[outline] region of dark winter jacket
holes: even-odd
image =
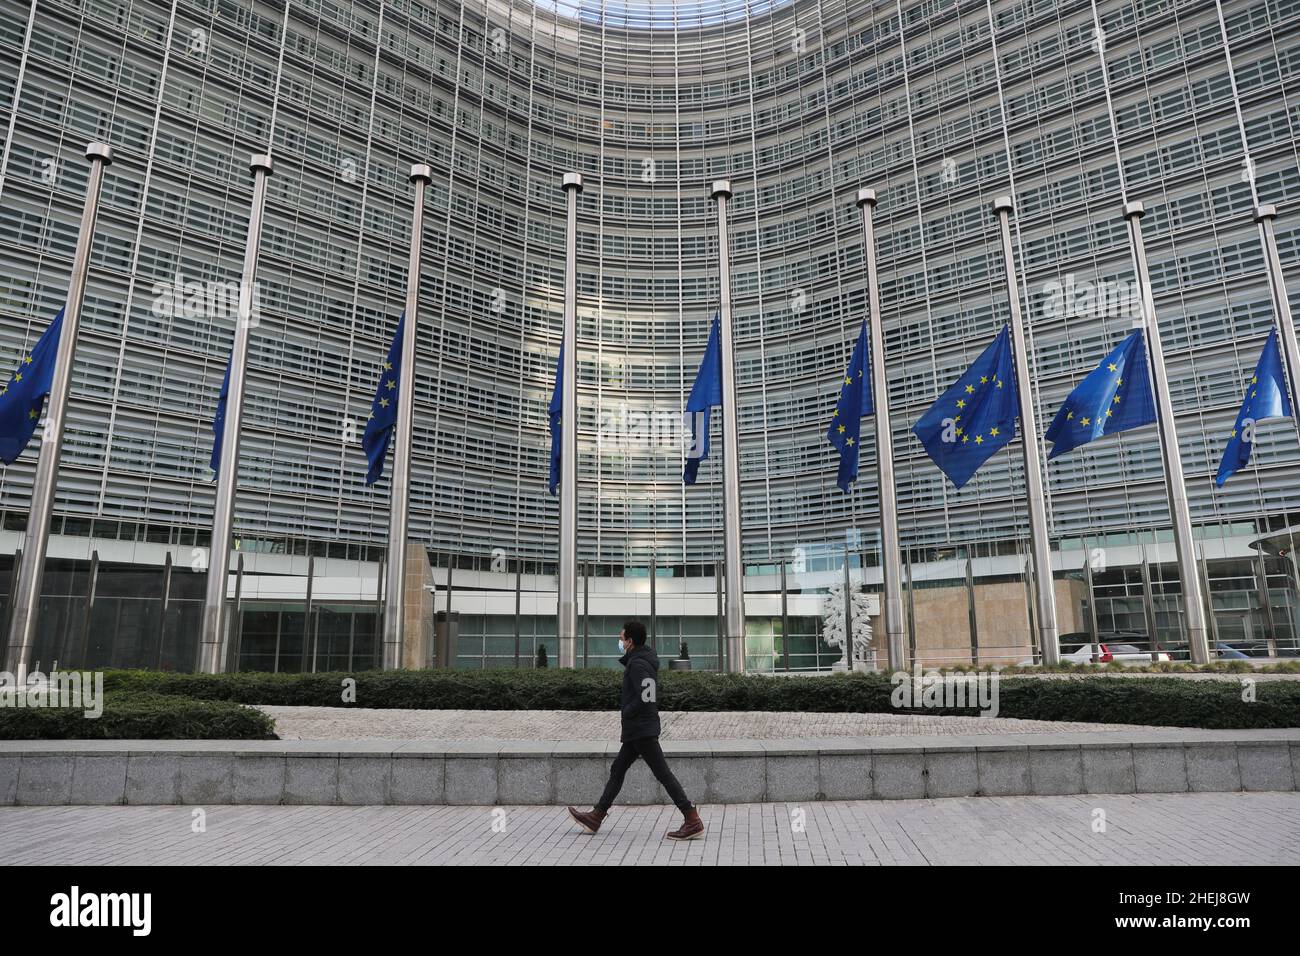
[[[622,742],[660,736],[661,727],[657,704],[657,677],[659,662],[656,651],[645,645],[632,647],[619,661],[625,668],[620,697],[621,708]]]

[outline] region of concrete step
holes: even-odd
[[[489,740],[455,741],[0,741],[0,805],[231,804],[380,805],[517,805],[590,804],[599,796],[618,742]],[[1300,790],[1300,730],[1227,730],[1141,729],[1136,731],[826,739],[662,741],[671,767],[692,799],[702,804],[991,796]],[[631,804],[667,803],[664,792],[640,760],[629,773],[619,802]]]

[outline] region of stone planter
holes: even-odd
[[[691,670],[691,661],[688,657],[669,660],[669,671],[682,671]]]

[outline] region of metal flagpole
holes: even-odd
[[[1293,591],[1296,601],[1300,602],[1300,553],[1293,551],[1284,556],[1288,563],[1291,572]],[[1206,558],[1207,592],[1207,600],[1213,602],[1208,587],[1208,558]],[[1296,622],[1294,617],[1289,615],[1293,629],[1293,641],[1296,634]],[[1215,636],[1217,644],[1217,624]],[[1297,612],[1293,608],[1292,615]],[[1211,613],[1213,608],[1211,602]]]
[[[520,666],[521,638],[521,604],[523,559],[516,559],[514,625],[514,665],[516,669]]]
[[[1086,591],[1089,611],[1088,620],[1091,639],[1095,645],[1099,640],[1099,618],[1093,579],[1093,564],[1091,555],[1085,559],[1083,570]]]
[[[1197,569],[1189,507],[1158,322],[1156,315],[1140,221],[1145,209],[1140,200],[1124,204],[1123,215],[1127,221],[1134,265],[1140,291],[1143,324],[1146,332],[1158,420],[1158,428],[1181,586],[1190,655],[1193,663],[1204,664],[1211,661],[1207,639],[1203,601]]]
[[[309,658],[314,656],[314,650],[311,646],[312,635],[313,605],[314,556],[309,556],[306,576],[304,608],[302,631],[302,644],[300,650],[300,662],[299,673],[307,673]]]
[[[861,211],[868,284],[868,311],[877,467],[881,531],[881,562],[883,589],[882,615],[887,639],[888,664],[891,671],[904,670],[907,665],[905,656],[901,588],[902,576],[889,402],[889,393],[884,352],[883,320],[881,316],[873,216],[877,195],[875,189],[860,189],[857,195],[857,204]]]
[[[1141,578],[1143,589],[1143,598],[1144,614],[1148,636],[1149,650],[1152,662],[1157,662],[1158,626],[1153,593],[1149,559],[1145,544],[1142,548]]]
[[[780,565],[781,599],[782,662],[784,671],[790,671],[790,642],[788,608],[787,564],[783,556]]]
[[[1012,205],[1011,197],[1001,196],[994,199],[994,209],[999,221],[1009,302],[1009,321],[1015,357],[1025,483],[1030,523],[1030,540],[1033,565],[1033,588],[1036,598],[1038,637],[1042,663],[1049,666],[1058,664],[1060,657],[1058,626],[1039,442],[1039,433],[1032,396],[1017,270],[1015,266],[1009,221]]]
[[[452,551],[448,551],[447,556],[447,569],[445,585],[446,595],[446,605],[445,609],[447,616],[447,621],[450,622],[450,615],[452,611],[453,597],[453,574],[457,557],[457,553]]]
[[[376,626],[374,634],[374,642],[370,656],[370,665],[371,669],[377,669],[380,659],[384,605],[383,591],[384,589],[386,561],[381,559],[377,570],[375,608],[375,614]],[[351,669],[351,651],[350,653],[349,669]]]
[[[231,626],[231,639],[225,646],[225,655],[228,659],[227,666],[238,673],[240,669],[242,646],[242,589],[245,567],[245,559],[243,553],[239,553],[236,565],[236,575],[234,601],[234,620]]]
[[[657,575],[657,552],[652,554],[650,565],[649,594],[650,606],[650,619],[649,636],[651,647],[657,651],[657,609],[656,605]]]
[[[973,569],[973,560],[968,553],[966,561],[965,575],[966,581],[968,620],[968,625],[970,636],[970,653],[972,665],[978,666],[979,662],[978,620]]]
[[[560,530],[557,609],[558,667],[576,668],[577,612],[577,559],[577,500],[576,443],[577,429],[576,389],[576,243],[578,194],[584,189],[581,173],[564,173],[562,184],[567,206],[566,251],[562,344],[561,448],[559,512]]]
[[[1217,622],[1214,612],[1207,557],[1204,541],[1201,547],[1201,553],[1199,565],[1201,576],[1201,581],[1205,599],[1207,622],[1208,637],[1217,653],[1218,639],[1218,631]]]
[[[1261,546],[1255,555],[1257,589],[1265,632],[1268,656],[1272,658],[1277,656],[1277,640],[1274,617],[1272,611],[1271,599],[1264,551]]]
[[[15,677],[19,685],[25,684],[36,634],[40,596],[68,404],[78,335],[90,256],[105,168],[113,161],[112,149],[106,144],[92,143],[85,149],[90,165],[82,218],[74,256],[52,382],[33,486],[24,544],[24,559],[19,567],[17,581],[12,597],[14,612],[11,622],[5,669]]]
[[[905,554],[907,601],[907,626],[908,648],[908,659],[914,664],[917,659],[916,636],[915,626],[914,581],[909,549]]]
[[[223,646],[226,642],[227,621],[226,606],[230,552],[238,474],[242,416],[257,267],[268,179],[272,171],[272,160],[268,154],[256,154],[250,160],[254,184],[239,297],[239,308],[229,368],[229,382],[213,517],[198,668],[204,673],[220,673],[224,666]]]
[[[1034,595],[1035,589],[1032,562],[1032,558],[1026,559],[1023,569],[1026,597],[1027,619],[1030,635],[1030,641],[1031,659],[1037,657],[1041,663],[1042,657],[1036,627],[1037,619],[1034,608]]]
[[[741,545],[741,516],[739,482],[739,455],[737,399],[733,341],[727,210],[732,191],[728,180],[718,180],[712,184],[711,197],[717,202],[719,255],[721,359],[722,369],[722,419],[724,484],[723,491],[725,582],[725,619],[728,671],[743,672],[745,623]]]
[[[16,594],[16,585],[22,563],[23,552],[21,546],[16,548],[13,558],[8,584],[10,594]],[[14,616],[13,601],[5,601],[4,620],[4,632],[8,634]],[[1298,584],[1296,593],[1300,594],[1300,584]]]
[[[90,564],[85,605],[83,613],[82,629],[80,646],[79,667],[88,670],[89,643],[96,597],[99,560],[98,550],[92,550]],[[164,619],[160,628],[160,648],[158,656],[161,660],[161,635],[165,628],[165,612],[166,598],[164,594]],[[167,554],[166,575],[170,577],[170,552]]]
[[[724,645],[723,573],[722,561],[714,561],[715,594],[716,598],[715,624],[717,643],[717,669],[720,673],[726,669],[726,649]]]
[[[1265,254],[1266,267],[1281,339],[1288,369],[1293,411],[1300,417],[1300,350],[1278,252],[1273,222],[1277,217],[1276,207],[1270,203],[1256,206],[1255,217],[1258,225]]]
[[[385,591],[382,667],[391,670],[402,667],[403,642],[405,621],[406,555],[409,526],[409,504],[418,336],[418,306],[426,188],[432,179],[432,168],[425,163],[411,166],[408,179],[413,185],[413,211],[397,402],[394,458],[391,487]]]
[[[852,645],[853,641],[853,620],[852,589],[849,546],[846,539],[844,550],[844,596],[845,634],[845,670],[851,673],[853,669]]]
[[[162,663],[168,630],[168,617],[170,606],[170,597],[173,566],[172,554],[169,550],[165,557],[164,571],[162,586],[162,601],[161,605],[162,617],[159,628],[158,649],[155,665],[155,669],[162,670]],[[92,556],[97,560],[97,550]]]

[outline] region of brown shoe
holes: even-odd
[[[673,840],[689,840],[698,838],[703,836],[705,832],[705,827],[696,808],[684,812],[684,820],[682,826],[678,829],[667,833],[665,838]]]
[[[588,833],[593,835],[597,833],[607,812],[596,809],[586,812],[580,811],[571,806],[567,808],[572,818]]]

